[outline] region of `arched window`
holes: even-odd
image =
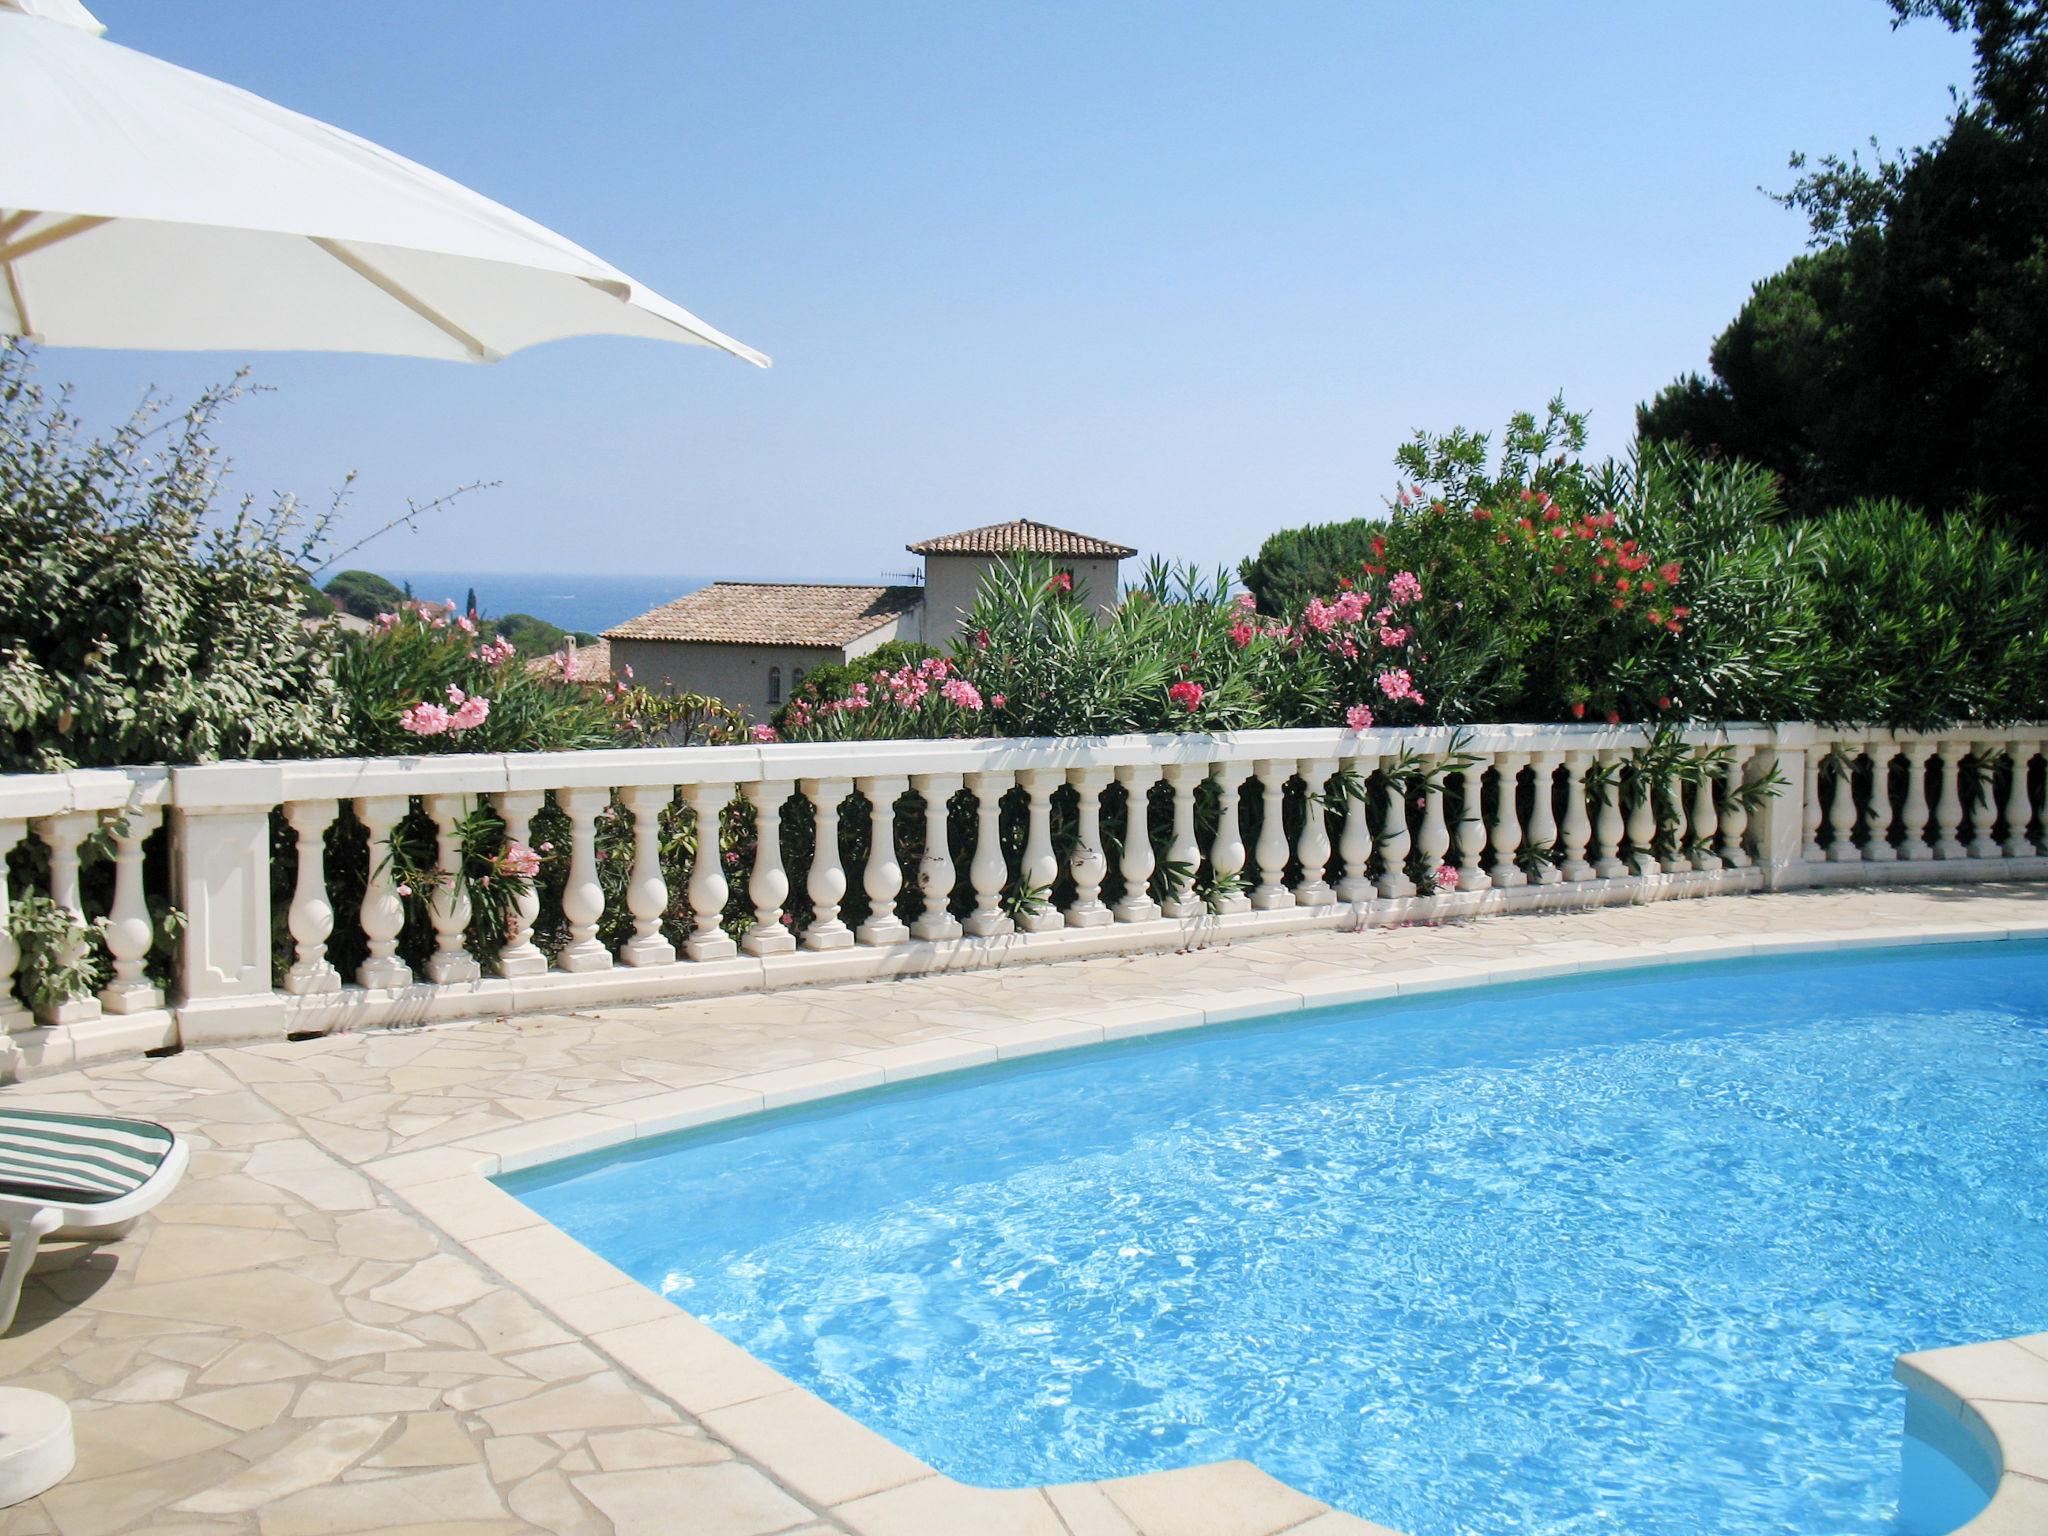
[[[767,702],[772,705],[779,705],[782,700],[782,674],[779,666],[771,666],[768,671],[768,689]]]
[[[793,693],[802,686],[805,675],[805,670],[799,667],[792,669],[791,678],[791,689]]]

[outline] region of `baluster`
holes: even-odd
[[[2003,850],[2007,857],[2021,858],[2033,855],[2034,845],[2029,834],[2033,813],[2029,779],[2035,743],[2031,739],[2015,737],[2007,744],[2011,768],[2011,779],[2004,812],[2007,829]]]
[[[527,879],[508,910],[506,941],[498,956],[497,971],[502,978],[542,974],[547,970],[547,959],[531,938],[541,908],[537,877]],[[504,826],[508,850],[516,845],[537,854],[530,846],[530,818],[543,807],[545,795],[540,791],[501,792],[492,798]]]
[[[910,779],[924,805],[924,844],[917,883],[923,899],[923,910],[909,927],[913,936],[926,942],[959,939],[962,927],[949,910],[957,875],[949,844],[949,804],[952,796],[962,789],[964,778],[957,774],[919,774]]]
[[[977,801],[977,836],[969,872],[977,906],[963,924],[966,933],[978,937],[996,937],[1012,932],[1012,919],[1001,909],[1002,895],[1007,876],[1007,863],[1000,844],[1000,800],[1013,783],[1010,773],[982,772],[969,776],[967,782]]]
[[[1337,900],[1326,876],[1332,849],[1328,831],[1326,787],[1337,766],[1332,760],[1313,759],[1302,761],[1299,766],[1304,785],[1304,817],[1302,829],[1296,841],[1295,856],[1301,867],[1301,875],[1294,893],[1294,904],[1306,908],[1327,907]]]
[[[1406,870],[1412,844],[1408,821],[1407,788],[1405,778],[1390,769],[1385,777],[1386,796],[1383,810],[1380,848],[1381,872],[1378,882],[1379,895],[1390,899],[1414,896],[1417,888]]]
[[[1972,835],[1968,848],[1968,856],[1975,859],[1994,859],[2002,856],[2002,847],[1994,835],[1997,812],[1995,793],[1995,766],[2001,743],[1994,741],[1980,741],[1973,744],[1973,753],[1977,766],[1977,780],[1969,808],[1969,818]]]
[[[1285,885],[1285,870],[1290,850],[1284,827],[1284,788],[1296,769],[1292,759],[1259,761],[1254,768],[1261,786],[1263,814],[1261,828],[1254,848],[1260,879],[1251,894],[1251,906],[1257,910],[1287,909],[1295,906],[1295,896]]]
[[[439,985],[477,981],[481,974],[480,967],[466,949],[466,931],[473,909],[467,885],[461,878],[463,860],[459,824],[476,806],[473,794],[445,793],[423,796],[423,805],[436,828],[436,857],[433,888],[429,898],[429,917],[437,943],[425,966],[427,979]]]
[[[32,1026],[33,1019],[15,989],[15,977],[20,961],[19,941],[13,933],[12,901],[8,871],[8,858],[27,832],[27,823],[21,819],[0,819],[0,1036],[17,1033]],[[0,1055],[5,1055],[4,1042],[0,1042]]]
[[[1021,916],[1017,925],[1027,933],[1051,932],[1065,927],[1065,919],[1051,902],[1060,867],[1050,834],[1050,805],[1053,792],[1066,780],[1063,771],[1048,769],[1032,769],[1020,773],[1019,780],[1027,794],[1027,828],[1020,878],[1025,889],[1035,893],[1042,904]]]
[[[1101,886],[1107,872],[1107,862],[1101,846],[1100,795],[1112,775],[1108,768],[1094,767],[1070,769],[1068,779],[1077,792],[1077,840],[1068,864],[1077,891],[1065,917],[1066,926],[1081,928],[1107,925],[1113,921],[1112,914],[1100,898]]]
[[[1593,830],[1597,845],[1593,872],[1597,878],[1610,879],[1624,875],[1629,871],[1618,855],[1626,827],[1620,803],[1619,752],[1614,749],[1600,749],[1596,758],[1604,771],[1593,790],[1598,810],[1593,819]]]
[[[1828,862],[1861,862],[1863,855],[1855,840],[1856,812],[1853,781],[1858,753],[1848,743],[1835,759],[1834,781],[1827,808],[1826,823],[1829,833],[1827,856]]]
[[[1492,885],[1491,877],[1482,869],[1480,859],[1488,840],[1482,814],[1485,764],[1476,762],[1457,770],[1461,788],[1459,818],[1455,831],[1455,845],[1459,856],[1457,888],[1461,890],[1484,890]]]
[[[1489,843],[1492,855],[1491,884],[1501,888],[1515,888],[1528,884],[1528,877],[1516,860],[1524,838],[1518,800],[1521,771],[1531,762],[1530,754],[1521,753],[1500,753],[1495,755],[1496,782],[1494,811],[1490,826]]]
[[[1173,793],[1173,831],[1167,854],[1170,867],[1178,869],[1180,879],[1186,882],[1176,891],[1169,880],[1169,894],[1161,905],[1162,915],[1179,918],[1201,915],[1204,909],[1202,898],[1195,892],[1194,881],[1201,859],[1195,821],[1195,796],[1198,785],[1209,775],[1208,764],[1180,762],[1167,765],[1165,774]]]
[[[1742,801],[1742,794],[1746,781],[1747,765],[1754,755],[1754,748],[1737,744],[1729,754],[1723,783],[1724,795],[1720,812],[1720,857],[1725,867],[1735,869],[1750,867],[1752,860],[1746,846],[1749,814]]]
[[[338,816],[338,804],[330,800],[289,802],[283,810],[296,835],[297,867],[294,891],[288,912],[287,927],[295,942],[295,962],[283,976],[283,991],[293,995],[318,995],[340,990],[340,975],[326,957],[327,942],[332,933],[335,915],[329,898],[324,868],[325,834]]]
[[[1867,810],[1863,858],[1870,862],[1894,862],[1900,856],[1890,836],[1895,817],[1891,783],[1893,758],[1897,755],[1895,749],[1872,744],[1867,750],[1872,772],[1871,789]]]
[[[1563,856],[1562,835],[1557,823],[1555,798],[1557,772],[1564,765],[1565,755],[1556,751],[1535,755],[1532,776],[1532,804],[1527,836],[1531,845],[1551,855]],[[1546,857],[1538,865],[1534,880],[1539,886],[1561,883],[1566,877],[1557,857]]]
[[[1350,758],[1347,765],[1355,777],[1356,794],[1346,794],[1345,812],[1337,850],[1344,871],[1335,889],[1337,900],[1360,905],[1374,896],[1374,887],[1369,874],[1373,845],[1368,798],[1370,780],[1379,763],[1378,753],[1359,753]]]
[[[1802,860],[1809,863],[1825,862],[1827,855],[1819,840],[1823,819],[1821,784],[1822,765],[1827,755],[1817,741],[1805,752],[1805,769],[1802,808],[1802,827],[1803,833]]]
[[[1428,766],[1424,783],[1424,803],[1416,844],[1426,871],[1425,895],[1436,896],[1445,893],[1440,876],[1450,849],[1450,835],[1445,816],[1444,795],[1445,772],[1440,762],[1432,761]]]
[[[413,980],[410,968],[396,956],[397,939],[404,925],[404,905],[397,892],[389,845],[394,828],[410,809],[407,796],[375,796],[355,799],[353,812],[366,829],[369,871],[357,918],[366,942],[367,956],[356,970],[359,985],[372,989],[405,987]]]
[[[571,855],[562,902],[570,943],[556,956],[558,969],[575,974],[612,969],[613,957],[597,937],[597,928],[603,914],[605,899],[597,868],[596,822],[600,813],[609,809],[610,791],[602,787],[584,787],[557,791],[557,802],[571,823]]]
[[[1921,741],[1907,743],[1903,751],[1906,761],[1906,792],[1900,816],[1901,841],[1897,851],[1902,860],[1923,861],[1933,858],[1934,852],[1926,838],[1930,809],[1927,793],[1928,762],[1936,750],[1933,743]]]
[[[1639,762],[1631,768],[1621,792],[1624,800],[1631,789],[1637,792],[1635,804],[1627,808],[1625,826],[1629,849],[1628,872],[1640,877],[1658,873],[1661,867],[1654,851],[1654,842],[1658,829],[1656,798],[1662,783]]]
[[[145,896],[143,872],[144,843],[161,822],[161,812],[153,808],[130,808],[115,814],[108,824],[114,846],[115,885],[102,936],[112,962],[111,981],[98,993],[102,1007],[108,1013],[129,1014],[162,1008],[164,993],[146,978],[146,960],[154,933]]]
[[[1691,814],[1691,833],[1697,844],[1693,859],[1693,867],[1704,872],[1718,872],[1727,865],[1717,849],[1717,835],[1721,828],[1715,797],[1715,774],[1711,765],[1712,750],[1702,746],[1696,754],[1703,768],[1693,790]]]
[[[1565,881],[1577,883],[1595,878],[1593,867],[1588,857],[1593,831],[1588,805],[1589,790],[1585,782],[1586,775],[1596,756],[1586,750],[1565,753],[1565,802],[1561,838],[1565,858],[1560,873]]]
[[[1941,767],[1941,784],[1935,810],[1937,833],[1934,852],[1937,859],[1959,859],[1965,857],[1966,851],[1958,836],[1964,814],[1961,793],[1961,761],[1968,749],[1966,742],[1950,739],[1938,743],[1937,754]]]
[[[669,904],[669,892],[662,868],[660,846],[660,817],[676,797],[672,786],[637,785],[620,790],[620,800],[633,819],[634,856],[625,895],[627,906],[634,920],[634,933],[621,946],[617,956],[624,965],[639,967],[675,963],[677,952],[661,931]],[[699,818],[700,859],[702,822]]]
[[[686,889],[693,920],[692,929],[684,943],[684,955],[694,963],[735,957],[737,946],[721,925],[731,889],[724,868],[723,811],[735,796],[735,783],[713,781],[682,786],[681,795],[694,816],[695,848]],[[674,958],[673,948],[664,942],[670,961]],[[663,889],[663,907],[665,911],[667,890]]]
[[[1220,886],[1239,876],[1245,865],[1246,856],[1238,810],[1239,790],[1251,771],[1247,764],[1223,762],[1214,765],[1213,773],[1219,792],[1219,823],[1208,854],[1211,870]],[[1251,908],[1251,899],[1239,888],[1211,897],[1211,905],[1218,914],[1243,912]]]
[[[841,801],[852,791],[850,778],[808,778],[801,781],[800,787],[813,806],[815,821],[814,850],[806,887],[813,906],[814,917],[803,933],[802,946],[809,951],[827,951],[853,946],[854,933],[839,919],[839,909],[848,885],[839,847],[839,814]]]
[[[908,779],[897,775],[858,778],[855,784],[870,806],[870,848],[862,884],[871,904],[868,917],[855,932],[860,945],[881,946],[906,942],[910,932],[896,912],[896,901],[903,885],[903,872],[895,850],[894,802],[908,790]]]
[[[49,850],[50,899],[57,908],[69,913],[79,929],[54,951],[57,964],[74,967],[84,959],[94,939],[82,906],[79,874],[80,844],[97,827],[96,813],[77,811],[39,819],[32,825]],[[84,997],[46,1006],[38,1011],[46,1023],[63,1025],[86,1022],[101,1017],[102,1007],[97,997]]]
[[[783,921],[784,905],[791,887],[781,854],[780,827],[781,808],[795,791],[792,780],[762,780],[746,783],[743,791],[755,814],[755,851],[747,893],[756,918],[740,941],[740,948],[750,955],[762,956],[791,953],[796,947],[795,936]]]
[[[1661,777],[1653,786],[1653,790],[1661,795],[1671,814],[1671,853],[1661,861],[1661,872],[1669,874],[1690,872],[1693,868],[1693,858],[1685,849],[1693,834],[1684,784],[1675,772]]]
[[[1115,771],[1116,780],[1125,787],[1126,805],[1119,870],[1125,887],[1112,912],[1116,921],[1125,923],[1155,920],[1161,915],[1160,905],[1150,896],[1150,883],[1156,868],[1148,814],[1150,791],[1161,775],[1155,765],[1120,765]]]

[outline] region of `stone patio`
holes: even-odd
[[[702,1375],[629,1343],[681,1315],[595,1260],[569,1281],[542,1282],[562,1251],[472,1193],[483,1158],[507,1167],[673,1125],[1044,1049],[1339,1000],[1665,958],[1923,937],[2048,933],[2048,886],[1809,891],[1348,933],[1314,931],[1183,953],[1079,960],[996,971],[202,1051],[110,1063],[4,1090],[10,1103],[161,1118],[192,1140],[193,1166],[181,1188],[124,1243],[47,1251],[0,1352],[0,1377],[71,1402],[80,1454],[74,1475],[40,1499],[0,1514],[0,1535],[308,1536],[365,1531],[481,1536],[524,1531],[768,1536],[770,1532],[1015,1533],[1019,1536],[1327,1536],[1371,1530],[1236,1463],[1092,1486],[993,1494],[962,1488],[740,1356],[736,1385],[705,1398]]]

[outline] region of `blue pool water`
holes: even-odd
[[[1896,1353],[2048,1328],[2048,946],[1998,943],[1666,969],[1344,1009],[1097,1050],[860,1096],[507,1177],[507,1186],[568,1232],[791,1376],[958,1479],[994,1487],[1104,1477],[1243,1456],[1330,1503],[1418,1536],[1754,1533],[1859,1536],[1916,1529],[1898,1510],[1905,1395],[1889,1378]]]

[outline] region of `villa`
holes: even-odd
[[[986,572],[1007,555],[1025,554],[1052,559],[1105,612],[1114,607],[1120,592],[1119,563],[1137,553],[1132,547],[1021,518],[927,539],[905,546],[924,562],[915,582],[899,585],[717,582],[606,631],[613,668],[631,667],[633,679],[647,686],[708,694],[762,718],[780,709],[810,671],[821,664],[850,662],[893,640],[919,641],[942,650],[953,640]]]

